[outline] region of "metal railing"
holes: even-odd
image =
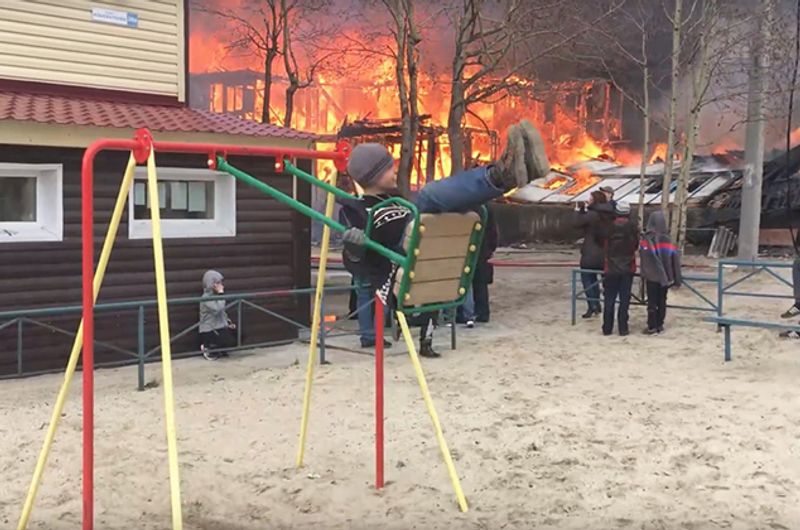
[[[288,324],[299,331],[310,330],[310,326],[263,305],[262,300],[312,295],[315,288],[280,290],[219,295],[214,299],[226,301],[226,311],[235,308],[236,345],[228,350],[235,351],[291,343],[294,339],[288,339],[243,343],[242,333],[245,326],[243,308],[249,308]],[[73,338],[77,335],[75,329],[66,329],[41,320],[48,317],[74,315],[81,317],[82,305],[8,311],[0,312],[0,331],[15,325],[17,330],[16,353],[16,373],[0,375],[2,379],[58,372],[62,369],[52,369],[28,371],[24,370],[24,350],[23,346],[24,330],[26,325],[38,327]],[[127,355],[131,358],[96,364],[107,367],[138,364],[138,390],[145,389],[145,363],[159,361],[155,356],[161,349],[160,344],[147,350],[145,334],[145,309],[156,306],[157,300],[143,300],[95,304],[95,312],[137,311],[136,351],[106,342],[94,339],[94,344],[111,352]],[[325,339],[353,335],[358,332],[324,333],[325,323],[321,321],[322,331],[320,341],[320,361],[325,363]],[[173,298],[167,302],[169,306],[197,304],[204,300],[201,296]],[[354,286],[332,286],[324,289],[322,311],[324,315],[324,296],[337,293],[352,292]],[[170,336],[170,344],[199,328],[198,321]],[[201,351],[195,349],[174,355],[175,358],[198,355]]]
[[[226,301],[225,309],[235,313],[236,333],[236,346],[226,349],[231,352],[292,343],[295,339],[286,339],[248,343],[243,343],[244,309],[248,308],[272,317],[302,331],[310,331],[310,326],[267,307],[256,301],[299,296],[313,295],[314,288],[280,290],[219,295],[214,299]],[[16,372],[0,376],[0,380],[28,376],[61,372],[61,368],[25,371],[24,366],[24,346],[25,326],[42,328],[72,338],[76,336],[76,329],[66,329],[41,320],[50,317],[76,315],[79,319],[83,306],[78,305],[0,312],[0,331],[16,325]],[[146,300],[104,303],[95,305],[95,312],[136,311],[136,351],[104,341],[94,340],[95,347],[130,357],[126,359],[97,363],[97,367],[111,367],[138,364],[137,379],[137,390],[145,390],[145,364],[160,361],[156,354],[161,350],[160,344],[147,350],[145,331],[145,309],[157,306],[157,300]],[[320,322],[320,329],[318,342],[319,362],[326,365],[326,340],[358,335],[358,329],[348,330],[337,324],[331,325],[323,318]],[[326,315],[326,295],[355,292],[356,285],[325,287],[320,308],[322,316]],[[370,297],[369,302],[343,314],[335,315],[335,322],[347,321],[361,310],[374,305],[374,297]],[[167,302],[169,306],[197,304],[204,300],[201,296],[173,298]],[[198,329],[200,322],[196,322],[169,337],[171,344]],[[456,349],[455,311],[444,312],[453,324],[450,329],[451,349]],[[182,358],[199,355],[201,350],[193,349],[174,354],[173,358]],[[390,330],[394,330],[396,323],[392,317]]]
[[[718,275],[717,312],[718,316],[723,316],[724,310],[724,300],[726,296],[731,296],[794,300],[794,294],[757,293],[731,290],[749,279],[761,274],[765,273],[792,289],[794,284],[777,273],[772,269],[792,269],[794,263],[788,262],[779,262],[755,261],[732,259],[719,260],[717,275]],[[731,267],[751,269],[748,273],[729,284],[725,285],[725,270]]]
[[[577,301],[593,301],[602,302],[602,297],[598,299],[588,297],[587,291],[602,285],[603,271],[587,269],[576,268],[571,270],[571,325],[577,325]],[[720,278],[712,276],[690,275],[682,275],[682,287],[694,294],[695,299],[699,300],[702,305],[694,306],[667,304],[667,308],[695,311],[718,312],[718,304],[702,293],[699,289],[697,284],[704,283],[717,283]],[[631,305],[642,306],[648,304],[643,289],[640,293],[632,292]],[[584,273],[597,275],[599,279],[587,287],[583,287],[579,276]],[[633,276],[641,278],[641,274],[637,273]],[[582,288],[578,289],[579,281]]]

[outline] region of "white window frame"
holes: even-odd
[[[63,164],[34,164],[0,163],[0,177],[11,177],[36,178],[36,221],[30,222],[6,222],[0,221],[0,243],[63,241]]]
[[[236,237],[236,186],[235,179],[227,173],[205,169],[162,167],[156,169],[158,181],[184,180],[193,181],[214,181],[214,219],[161,219],[162,237],[171,239],[186,238]],[[152,220],[134,219],[134,186],[130,187],[128,202],[128,235],[130,239],[152,239]],[[136,167],[134,181],[147,181],[147,170],[143,167]]]

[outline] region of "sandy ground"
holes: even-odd
[[[735,329],[733,363],[723,364],[721,336],[695,313],[673,311],[668,317],[668,333],[658,337],[602,337],[596,320],[569,326],[568,269],[504,269],[497,270],[492,324],[460,332],[458,351],[447,351],[448,334],[442,329],[436,339],[446,357],[423,363],[471,509],[466,515],[459,512],[408,359],[396,345],[386,363],[387,487],[381,493],[373,489],[373,372],[370,356],[329,349],[331,364],[317,370],[305,469],[293,469],[300,415],[305,348],[300,345],[264,350],[213,363],[192,358],[174,363],[185,527],[190,529],[345,528],[493,529],[502,528],[705,528],[767,529],[800,528],[800,360],[797,342],[782,342],[769,330]],[[97,372],[96,437],[96,529],[162,529],[170,527],[162,387],[135,392],[135,369],[125,368]],[[0,528],[14,528],[61,376],[0,382]],[[80,388],[76,384],[64,415],[30,527],[55,530],[80,527]],[[785,309],[783,301],[730,300],[731,313],[770,319]],[[749,285],[763,292],[788,292],[766,278]],[[644,328],[644,309],[633,310],[633,330]],[[147,378],[160,381],[160,365],[149,365]],[[685,288],[672,298],[688,304],[693,298]],[[338,339],[352,349],[355,339]]]

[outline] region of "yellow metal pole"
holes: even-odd
[[[311,334],[307,364],[299,444],[296,460],[296,467],[302,467],[303,463],[310,405],[313,376],[321,316],[320,311],[322,297],[324,288],[330,239],[330,227],[324,224],[315,296],[314,308],[312,317]],[[332,193],[327,193],[325,216],[329,218],[333,217],[335,198]],[[332,172],[331,185],[336,186],[336,172]]]
[[[459,479],[436,412],[415,347],[405,316],[402,312],[398,311],[397,316],[409,353],[427,409],[433,423],[435,432],[461,511],[465,513],[468,509],[467,502],[462,490]]]
[[[47,460],[50,452],[72,379],[76,369],[83,343],[83,320],[81,320],[71,350],[63,381],[54,406],[43,445],[39,455],[17,528],[19,530],[26,530]],[[104,277],[125,205],[133,179],[136,165],[136,161],[131,153],[122,181],[99,259],[93,285],[93,296],[96,301]]]
[[[168,453],[168,458],[173,530],[182,530],[181,500],[174,399],[171,359],[171,351],[166,284],[160,218],[160,204],[158,191],[154,152],[152,148],[147,163],[148,192],[150,203],[153,249],[156,283],[160,341],[162,356],[162,372],[163,376],[165,413]]]

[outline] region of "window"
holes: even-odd
[[[236,207],[235,184],[234,178],[225,173],[201,169],[171,168],[157,168],[157,187],[160,217],[162,222],[162,237],[168,238],[231,237],[236,235]],[[152,237],[151,215],[149,195],[147,188],[146,168],[137,168],[134,182],[129,198],[129,238],[134,239],[147,239]]]
[[[0,164],[0,242],[18,242],[61,241],[63,236],[62,164]]]

